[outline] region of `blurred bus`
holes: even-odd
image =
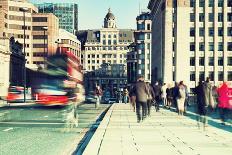
[[[80,61],[81,60],[70,52],[68,51],[61,54],[57,54],[52,56],[47,57],[47,61],[46,68],[39,71],[37,71],[38,76],[34,77],[33,82],[33,92],[36,103],[44,105],[66,105],[72,102],[82,102],[84,94],[83,79],[82,67]]]

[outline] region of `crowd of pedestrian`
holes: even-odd
[[[169,84],[156,82],[153,85],[149,83],[144,81],[144,77],[140,76],[135,84],[130,87],[129,93],[129,97],[131,105],[136,113],[138,122],[141,122],[151,115],[151,108],[153,104],[157,113],[161,106],[168,109],[173,109],[177,112],[179,116],[183,116],[186,113],[187,107],[189,104],[189,95],[188,88],[183,81],[175,82],[173,87]],[[220,109],[220,115],[223,125],[225,121],[225,116],[229,109],[232,109],[232,105],[230,104],[229,95],[230,95],[229,90],[227,83],[223,83],[221,86],[217,87],[212,85],[208,77],[205,82],[199,82],[199,85],[195,88],[193,93],[195,93],[196,97],[196,106],[198,117],[197,116],[198,124],[199,128],[202,122],[204,129],[207,125],[207,116],[209,112],[216,108],[216,107]]]

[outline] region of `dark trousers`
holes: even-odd
[[[152,103],[152,100],[147,100],[147,115],[150,116],[150,112]]]
[[[157,96],[155,98],[156,103],[155,101],[155,107],[156,111],[159,111],[160,98],[161,97]]]
[[[147,114],[147,103],[145,102],[140,102],[136,101],[136,108],[137,120],[140,121],[146,118]],[[142,108],[142,115],[141,112],[141,106]]]

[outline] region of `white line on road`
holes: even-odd
[[[49,116],[44,116],[46,118]]]
[[[9,128],[2,131],[6,132],[12,130],[13,130],[13,128]]]

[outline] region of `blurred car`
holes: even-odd
[[[93,95],[89,95],[85,96],[85,102],[88,103],[96,103],[97,100],[95,96]]]
[[[10,86],[8,90],[7,98],[7,102],[24,102],[24,87],[18,86]],[[26,100],[32,100],[32,96],[30,92],[29,93],[27,89],[26,92]]]
[[[115,98],[109,98],[108,102],[106,103],[111,104],[118,102],[117,101],[117,99]]]

